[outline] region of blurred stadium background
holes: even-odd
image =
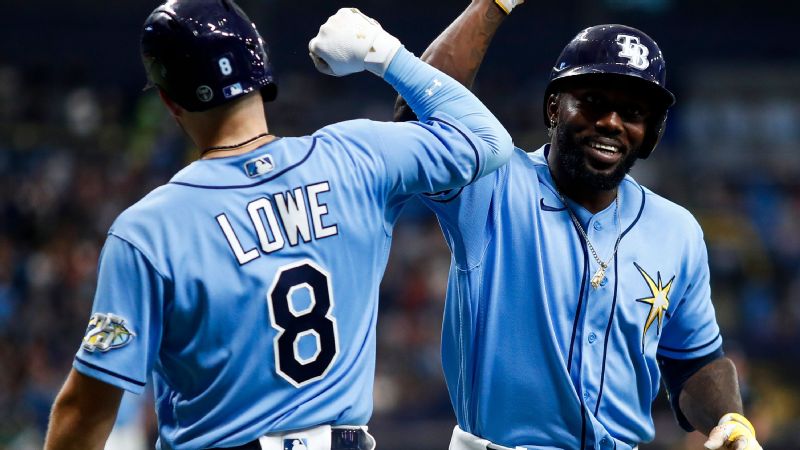
[[[669,85],[678,97],[662,144],[651,159],[633,169],[639,181],[692,210],[704,227],[710,255],[714,301],[726,341],[726,352],[737,361],[747,410],[766,449],[800,449],[800,234],[800,50],[796,37],[800,4],[787,0],[564,0],[546,3],[530,0],[500,29],[474,89],[509,128],[518,146],[530,151],[540,147],[546,136],[541,121],[541,97],[548,70],[563,45],[581,28],[600,22],[626,23],[643,29],[659,42],[668,61]],[[197,156],[151,92],[141,93],[145,80],[138,53],[139,26],[157,1],[41,0],[6,0],[0,15],[0,449],[24,450],[41,448],[50,405],[66,374],[85,327],[93,295],[98,253],[113,217]],[[383,283],[374,417],[371,426],[382,449],[445,449],[454,421],[439,366],[439,328],[449,256],[434,218],[420,205],[410,205],[397,229],[390,265]],[[326,124],[355,117],[390,119],[394,96],[390,88],[368,74],[335,80],[316,73],[307,58],[306,43],[322,22],[340,6],[357,6],[377,19],[417,54],[461,11],[467,0],[339,1],[240,0],[270,45],[281,89],[278,101],[267,106],[272,133],[285,136],[307,134]],[[125,437],[110,449],[152,448],[154,420],[147,396],[130,396],[118,420]],[[664,397],[654,407],[658,438],[642,450],[701,449],[699,434],[685,435],[675,424]]]

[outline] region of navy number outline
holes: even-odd
[[[278,332],[273,341],[276,372],[295,387],[299,388],[311,382],[325,377],[339,354],[338,324],[332,313],[334,302],[329,273],[311,260],[306,259],[301,261],[282,266],[277,271],[267,295],[267,300],[271,325]],[[301,338],[309,334],[316,335],[317,350],[313,356],[303,359],[298,354],[298,343]],[[294,290],[307,288],[311,298],[311,305],[300,311],[295,310],[291,301]]]

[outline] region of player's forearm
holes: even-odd
[[[467,87],[471,87],[493,37],[506,15],[492,0],[475,0],[466,8],[464,12],[433,41],[423,54],[421,59],[446,73]]]
[[[407,100],[410,107],[421,121],[425,121],[436,112],[441,112],[453,117],[475,134],[482,141],[474,143],[483,148],[481,152],[485,158],[481,173],[485,174],[503,164],[509,159],[513,149],[513,143],[511,137],[495,116],[466,87],[437,69],[421,61],[405,49],[400,49],[383,77]]]
[[[691,424],[699,431],[707,435],[717,425],[719,420],[724,414],[733,412],[742,414],[742,403],[739,388],[736,369],[732,361],[725,357],[721,357],[713,361],[698,371],[687,380],[681,392],[679,402],[681,410]]]
[[[73,369],[53,405],[44,450],[102,450],[114,424],[122,394],[121,390],[91,378],[84,376]]]
[[[421,59],[440,70],[467,87],[471,87],[493,37],[506,15],[492,0],[474,0],[455,21],[450,24],[430,45],[423,54]],[[402,97],[398,97],[395,109],[395,121],[411,120],[415,118],[412,111]]]
[[[92,414],[84,412],[73,406],[57,402],[54,406],[46,439],[45,450],[102,450],[113,426],[114,417],[110,418],[110,423],[105,419],[101,419],[100,424],[86,419]]]

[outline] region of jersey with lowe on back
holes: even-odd
[[[378,24],[355,9],[343,9],[329,19],[308,47],[318,70],[337,76],[367,70],[379,75],[410,100],[421,121],[402,124],[355,120],[327,126],[309,136],[276,138],[268,133],[262,103],[276,94],[267,56],[254,25],[231,0],[171,1],[157,8],[145,23],[142,48],[145,65],[166,106],[201,151],[202,156],[120,215],[111,227],[100,260],[97,291],[88,328],[71,373],[54,406],[46,449],[93,448],[108,435],[105,417],[115,415],[121,389],[140,394],[152,374],[159,425],[158,448],[179,450],[221,448],[274,450],[301,445],[308,450],[373,449],[374,441],[365,431],[372,409],[378,286],[387,262],[394,224],[406,201],[414,195],[451,189],[468,184],[506,162],[513,147],[509,136],[487,109],[460,84],[416,58]]]

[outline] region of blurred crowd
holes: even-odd
[[[41,448],[50,406],[69,369],[87,323],[96,280],[97,259],[107,231],[116,215],[198,156],[153,95],[82,85],[80,77],[53,79],[42,69],[0,66],[0,413],[0,449],[23,450]],[[766,449],[800,449],[800,386],[795,375],[800,366],[800,211],[800,165],[744,162],[721,165],[704,156],[704,142],[686,123],[693,111],[673,114],[670,131],[654,156],[634,169],[634,176],[657,192],[691,209],[703,226],[710,255],[713,297],[729,355],[737,362],[747,409]],[[439,363],[439,335],[449,256],[435,219],[420,205],[410,203],[397,229],[389,265],[382,286],[374,425],[382,449],[444,449],[454,421]],[[283,74],[280,100],[268,108],[272,132],[279,135],[307,134],[329,121],[358,117],[389,119],[393,97],[390,91],[333,93],[330,79],[320,82],[310,73]],[[522,86],[511,96],[502,79],[483,78],[476,89],[508,127],[519,146],[531,152],[544,142],[538,85]],[[664,398],[656,403],[657,440],[642,449],[701,449],[698,433],[687,436],[677,428]],[[152,413],[147,400],[133,403],[130,414],[145,442],[152,440]],[[800,148],[800,139],[786,143],[796,153]]]

